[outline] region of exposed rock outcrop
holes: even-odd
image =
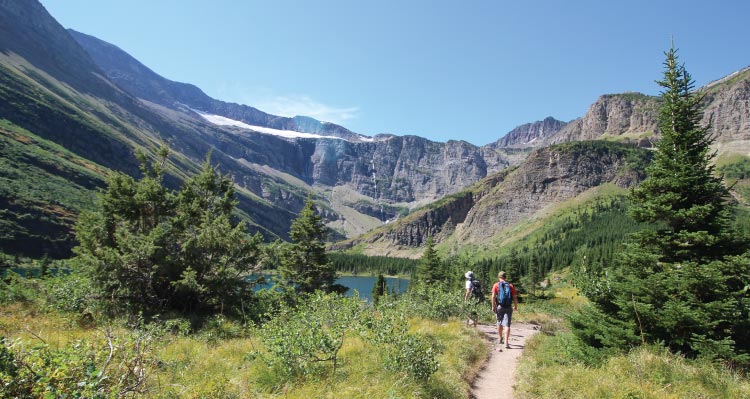
[[[457,227],[456,232],[459,242],[480,242],[533,215],[539,211],[571,199],[591,188],[607,183],[611,183],[621,187],[632,187],[642,178],[642,172],[632,168],[628,163],[628,153],[636,150],[627,146],[594,142],[579,142],[568,145],[547,147],[532,153],[523,165],[511,173],[488,193],[478,200],[476,204],[467,215],[465,222]]]
[[[706,86],[704,102],[706,105],[702,122],[706,125],[711,124],[711,131],[720,142],[724,142],[744,140],[750,140],[750,66]]]
[[[342,249],[364,242],[371,244],[378,243],[398,247],[419,247],[431,236],[438,242],[452,235],[458,244],[482,242],[542,210],[571,199],[589,189],[608,183],[623,187],[632,187],[644,177],[641,165],[631,164],[632,154],[637,152],[641,158],[648,157],[646,150],[638,149],[629,145],[603,142],[578,142],[539,149],[533,152],[522,165],[517,168],[497,173],[473,185],[468,189],[450,196],[414,213],[395,223],[379,229],[362,238],[339,244],[335,248]]]
[[[562,121],[557,120],[552,117],[547,117],[544,120],[526,124],[516,127],[496,142],[487,146],[491,148],[496,148],[500,147],[505,148],[518,148],[535,147],[545,139],[555,134],[568,124]]]
[[[612,137],[630,135],[629,141],[636,141],[656,132],[658,116],[658,103],[657,98],[637,93],[626,93],[601,96],[589,109],[583,117],[573,121],[543,143],[545,145],[567,142],[599,139],[606,135]]]

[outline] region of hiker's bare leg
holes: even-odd
[[[506,329],[505,327],[505,341],[506,347],[509,347],[510,328],[510,326],[509,325]]]
[[[500,324],[498,324],[498,335],[499,343],[502,343],[503,341],[503,326]]]

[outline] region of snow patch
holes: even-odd
[[[276,129],[258,126],[250,125],[243,122],[231,119],[223,116],[205,113],[197,110],[192,110],[195,112],[207,121],[215,125],[226,126],[233,126],[254,131],[256,132],[289,138],[313,138],[342,139],[338,137],[328,136],[285,130]]]

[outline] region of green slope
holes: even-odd
[[[95,190],[104,185],[104,179],[107,169],[72,153],[61,146],[38,136],[5,120],[0,120],[0,251],[34,257],[40,257],[47,254],[53,257],[64,257],[69,255],[73,240],[70,232],[80,211],[94,207]]]

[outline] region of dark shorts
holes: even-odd
[[[497,326],[510,327],[511,323],[512,316],[513,310],[512,306],[504,307],[498,306],[496,314],[497,320]]]

